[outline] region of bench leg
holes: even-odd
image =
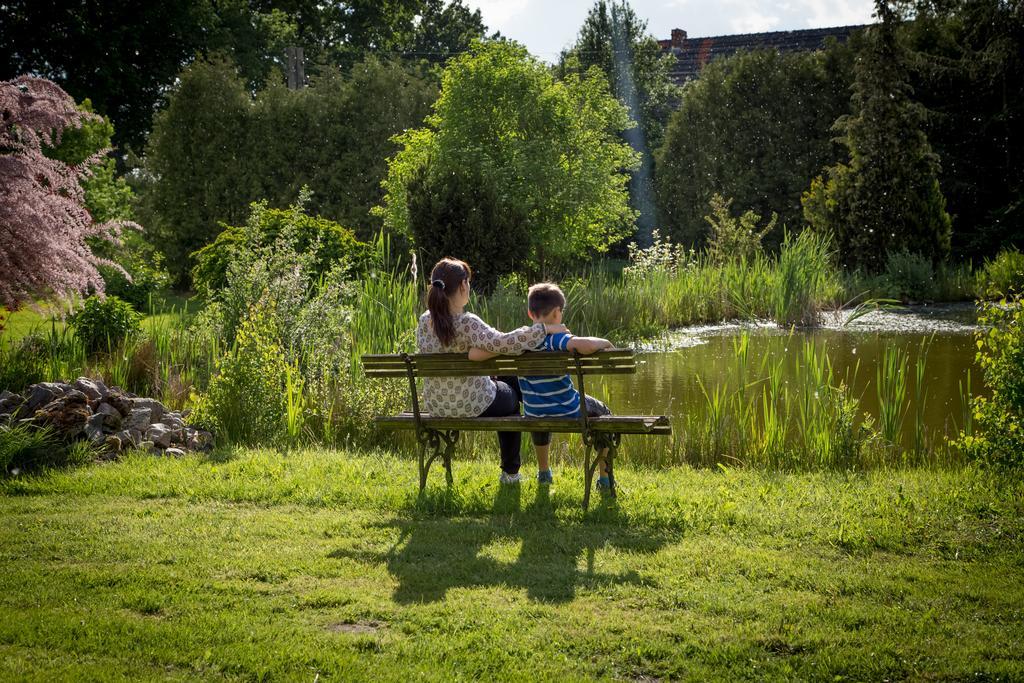
[[[459,431],[440,432],[435,430],[429,430],[420,441],[419,461],[420,493],[425,489],[430,468],[434,461],[440,457],[446,470],[446,481],[449,486],[453,485],[453,477],[451,463],[451,457],[459,437]],[[428,458],[427,454],[428,448],[431,452]]]
[[[594,473],[597,467],[597,453],[600,452],[590,444],[586,444],[585,447],[583,463],[584,467],[585,490],[582,504],[584,511],[588,510],[592,487]],[[594,452],[594,457],[591,461],[591,453]]]
[[[460,435],[458,431],[453,430],[446,433],[440,433],[445,443],[443,454],[442,453],[443,462],[446,472],[446,483],[450,488],[453,484],[452,461],[452,455]]]
[[[617,493],[616,486],[616,482],[613,469],[614,460],[620,440],[620,434],[611,434],[607,444],[606,467],[607,474],[609,481],[609,493],[612,497],[616,497]]]
[[[426,485],[428,470],[429,472],[429,464],[426,458],[426,453],[428,446],[428,441],[424,440],[420,444],[418,456],[419,484],[420,494],[424,491]]]

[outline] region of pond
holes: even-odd
[[[802,393],[814,401],[823,400],[818,387],[805,387],[816,374],[807,364],[820,364],[834,386],[845,384],[848,396],[859,400],[857,421],[862,425],[866,415],[877,428],[886,412],[898,448],[913,449],[917,439],[931,451],[945,449],[945,436],[955,436],[965,421],[966,397],[985,393],[975,361],[975,312],[972,304],[877,311],[844,324],[849,312],[830,319],[821,329],[787,330],[769,325],[730,324],[679,329],[658,345],[638,355],[637,375],[595,379],[590,389],[619,413],[671,415],[676,431],[705,429],[710,421],[740,420],[741,402],[749,406],[752,433],[764,431],[765,411],[762,402],[774,368],[776,385],[771,396],[784,398],[776,402],[800,403]],[[795,408],[785,420],[789,435],[805,424]],[[674,460],[694,461],[694,449],[676,445]],[[715,417],[716,396],[723,401],[725,417]],[[880,378],[879,370],[888,359],[893,371]],[[728,401],[742,386],[745,401]],[[677,434],[674,439],[687,439],[691,435]],[[917,381],[919,359],[922,382]]]

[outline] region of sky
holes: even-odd
[[[630,4],[639,16],[647,21],[649,33],[660,39],[669,38],[672,28],[682,28],[691,37],[839,26],[872,22],[873,1],[866,0],[631,0]],[[594,0],[464,0],[467,6],[480,9],[484,22],[491,31],[498,30],[505,36],[525,44],[532,54],[548,62],[554,62],[562,49],[571,45]]]

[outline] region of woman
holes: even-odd
[[[421,315],[416,333],[418,352],[423,353],[467,353],[472,346],[499,354],[516,355],[539,346],[547,334],[567,331],[564,325],[545,325],[541,323],[504,333],[492,328],[475,315],[463,311],[470,297],[471,268],[461,260],[444,258],[433,267],[427,299],[427,311]],[[494,417],[520,414],[520,398],[516,377],[500,378],[481,377],[432,377],[423,379],[423,393],[424,405],[431,415],[442,417]],[[521,432],[498,432],[501,460],[501,483],[512,484],[519,482]]]

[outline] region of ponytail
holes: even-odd
[[[471,279],[472,272],[468,264],[460,260],[447,257],[438,262],[431,271],[431,281],[427,295],[427,307],[429,311],[434,332],[444,346],[450,345],[454,341],[455,335],[455,322],[450,309],[449,299],[456,292],[463,282]]]

